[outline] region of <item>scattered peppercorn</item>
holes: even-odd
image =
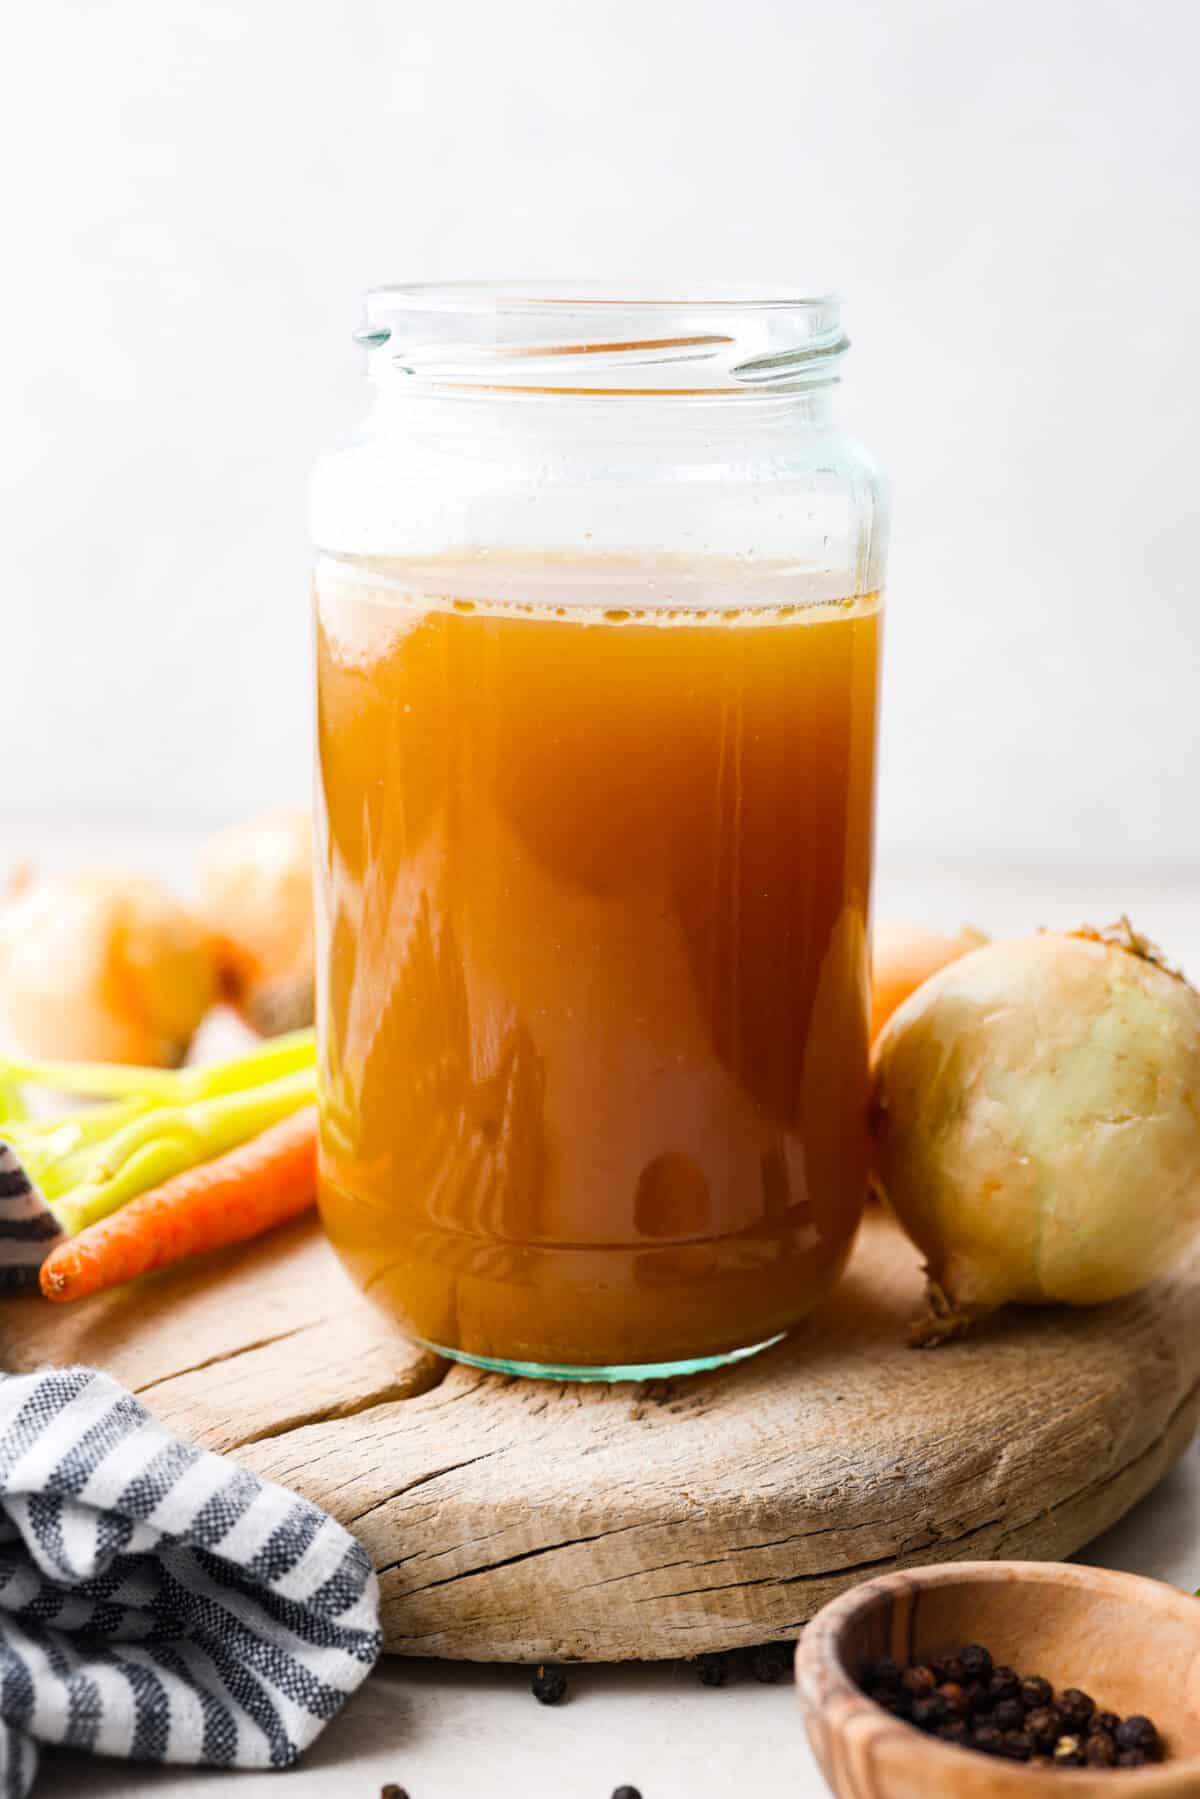
[[[630,1784],[624,1784],[613,1790],[612,1799],[643,1799],[639,1790]]]
[[[1154,1721],[1140,1714],[1122,1720],[1113,1712],[1098,1710],[1092,1696],[1077,1687],[1066,1687],[1057,1698],[1050,1682],[1038,1675],[1022,1677],[1008,1665],[995,1665],[986,1647],[972,1643],[956,1654],[941,1654],[901,1667],[889,1656],[866,1666],[859,1682],[882,1709],[950,1745],[1039,1767],[1138,1767],[1159,1759],[1164,1751]]]
[[[387,1783],[381,1788],[380,1799],[410,1799],[406,1789],[394,1783]]]
[[[726,1657],[720,1652],[701,1654],[698,1658],[698,1668],[700,1683],[707,1687],[718,1688],[725,1685],[728,1671]]]
[[[749,1664],[752,1677],[759,1683],[772,1685],[777,1684],[787,1675],[792,1648],[791,1644],[768,1644],[752,1650],[749,1656]]]
[[[538,1666],[531,1683],[531,1691],[540,1704],[551,1706],[558,1704],[566,1697],[568,1689],[567,1678],[561,1669],[548,1664]]]

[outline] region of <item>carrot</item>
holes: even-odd
[[[86,1297],[183,1259],[256,1236],[313,1206],[316,1196],[316,1112],[311,1105],[288,1116],[223,1155],[182,1172],[54,1248],[41,1266],[40,1285],[46,1298],[62,1302]]]

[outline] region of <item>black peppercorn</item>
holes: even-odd
[[[989,1693],[993,1700],[998,1701],[1019,1695],[1020,1679],[1015,1670],[1005,1664],[994,1668],[989,1681]]]
[[[1004,1731],[1023,1728],[1025,1721],[1025,1711],[1017,1698],[1003,1699],[995,1707],[993,1713],[993,1721],[1000,1730]]]
[[[936,1689],[937,1696],[943,1700],[950,1717],[964,1717],[968,1709],[967,1693],[962,1686],[953,1682],[946,1682]]]
[[[969,1680],[963,1688],[966,1700],[968,1712],[974,1716],[992,1704],[984,1680]]]
[[[992,1673],[993,1663],[990,1652],[980,1644],[969,1644],[962,1650],[960,1659],[969,1681],[986,1681]]]
[[[1026,1711],[1048,1706],[1053,1702],[1054,1694],[1051,1684],[1041,1677],[1033,1676],[1021,1680],[1019,1688],[1019,1698]]]
[[[1058,1695],[1057,1706],[1062,1715],[1064,1723],[1068,1728],[1077,1731],[1086,1729],[1095,1711],[1095,1702],[1087,1693],[1075,1688],[1067,1688]]]
[[[639,1790],[630,1784],[624,1784],[614,1789],[611,1799],[643,1799]]]
[[[556,1705],[566,1697],[568,1689],[567,1678],[561,1670],[551,1665],[539,1665],[532,1679],[531,1690],[535,1698],[543,1705]]]
[[[1057,1706],[1038,1707],[1026,1715],[1024,1725],[1037,1747],[1046,1750],[1051,1750],[1064,1730],[1064,1723]]]
[[[406,1789],[394,1783],[387,1783],[381,1788],[380,1799],[410,1799]]]
[[[1084,1757],[1086,1765],[1101,1767],[1111,1767],[1116,1765],[1118,1752],[1114,1739],[1109,1733],[1102,1731],[1094,1731],[1089,1733],[1084,1742]]]
[[[1023,1677],[1007,1665],[994,1665],[990,1651],[981,1644],[969,1644],[960,1651],[901,1666],[888,1656],[866,1664],[859,1683],[883,1710],[907,1721],[941,1742],[1035,1767],[1104,1769],[1143,1766],[1162,1757],[1163,1747],[1153,1720],[1140,1714],[1121,1720],[1115,1713],[1098,1710],[1091,1695],[1076,1687],[1065,1688],[1056,1701],[1052,1683],[1037,1674]],[[762,1680],[778,1679],[791,1646],[776,1644],[745,1652],[745,1664]],[[723,1683],[727,1658],[719,1656],[701,1657],[701,1677]]]
[[[930,1729],[946,1720],[947,1714],[945,1702],[935,1693],[914,1700],[911,1709],[911,1721],[921,1729]]]
[[[722,1653],[702,1653],[698,1658],[698,1670],[700,1682],[706,1687],[715,1688],[723,1687],[726,1682],[728,1671],[726,1658]]]
[[[1082,1740],[1078,1735],[1065,1734],[1058,1739],[1053,1752],[1054,1762],[1059,1766],[1081,1766],[1085,1764],[1082,1749]]]
[[[749,1658],[750,1670],[754,1679],[762,1684],[778,1684],[787,1674],[787,1657],[789,1645],[765,1645],[752,1651]]]
[[[900,1668],[893,1658],[885,1657],[868,1664],[861,1678],[861,1683],[865,1691],[873,1694],[884,1690],[893,1689],[899,1685],[901,1672]]]
[[[1144,1753],[1147,1759],[1156,1759],[1161,1749],[1158,1731],[1153,1722],[1146,1716],[1134,1714],[1119,1724],[1116,1733],[1116,1743],[1121,1750],[1138,1750]]]

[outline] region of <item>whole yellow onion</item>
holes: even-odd
[[[225,994],[254,1028],[267,1036],[313,1024],[314,1007],[313,842],[310,814],[296,810],[270,813],[222,830],[206,844],[201,863],[202,914],[215,939]]]
[[[0,1043],[29,1055],[173,1067],[183,1058],[197,1025],[216,998],[216,970],[208,934],[184,906],[156,881],[118,874],[86,873],[22,878],[0,904]]]
[[[1125,921],[1105,932],[1047,933],[976,949],[926,980],[894,1013],[873,1050],[873,1118],[877,1180],[909,1235],[928,1259],[930,1314],[914,1335],[927,1344],[958,1334],[974,1319],[1006,1303],[1094,1305],[1134,1292],[1170,1267],[1200,1232],[1200,997]]]
[[[987,942],[987,937],[966,925],[954,936],[921,926],[883,923],[875,927],[872,940],[871,1041],[875,1040],[891,1015],[915,989],[939,969]]]

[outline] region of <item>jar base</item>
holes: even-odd
[[[591,1365],[555,1365],[480,1356],[420,1339],[422,1345],[442,1358],[488,1372],[530,1379],[585,1382],[614,1382],[664,1379],[701,1373],[743,1361],[781,1342],[788,1333],[780,1332],[757,1343],[722,1353],[684,1360],[639,1364]]]

